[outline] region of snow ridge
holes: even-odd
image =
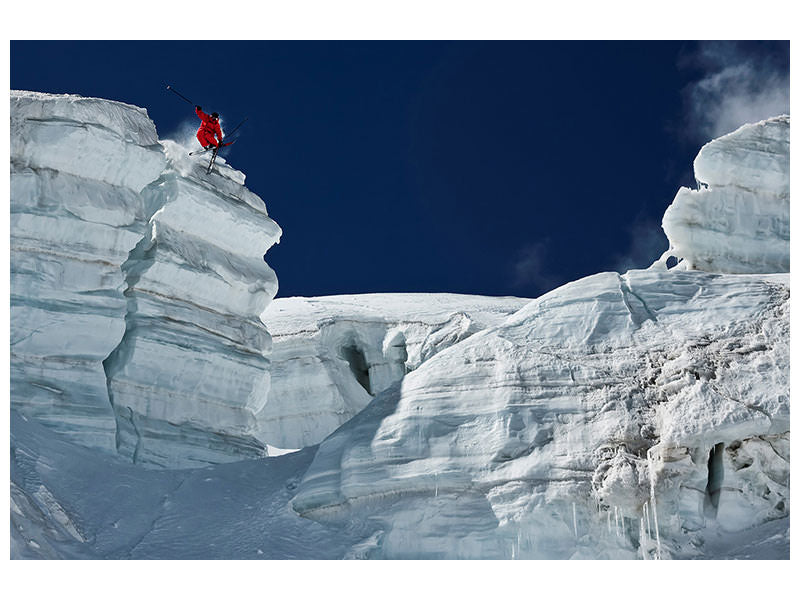
[[[377,396],[367,408],[323,442],[292,503],[296,512],[324,523],[343,523],[357,514],[376,523],[382,542],[371,555],[389,558],[587,558],[686,557],[700,555],[702,545],[718,528],[732,533],[787,516],[788,480],[781,456],[771,456],[776,475],[732,467],[736,448],[756,448],[764,439],[784,444],[788,437],[788,354],[788,279],[764,281],[760,277],[654,270],[628,272],[626,287],[634,289],[653,317],[639,321],[616,274],[598,274],[565,286],[531,302],[499,326],[480,332],[432,358],[394,387]],[[719,492],[719,511],[712,514],[703,509],[710,451],[721,444],[726,482]],[[640,518],[646,520],[652,538],[640,537]],[[748,398],[746,405],[730,399]]]

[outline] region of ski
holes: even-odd
[[[245,117],[245,118],[229,132],[225,134],[225,138],[226,137],[232,136],[246,121],[248,121],[249,117]]]
[[[217,147],[218,148],[214,148],[212,156],[207,169],[207,174],[210,174],[212,170],[215,163],[219,148]]]
[[[213,148],[204,149],[196,151],[193,151],[188,154],[190,156],[194,156],[204,154],[210,151],[219,149],[219,147],[211,147]],[[234,143],[236,141],[235,139],[228,142],[222,143],[222,147],[228,146]]]

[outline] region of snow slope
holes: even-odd
[[[158,142],[155,127],[143,109],[116,102],[74,96],[11,92],[11,406],[84,444],[155,466],[190,466],[265,454],[265,444],[253,437],[254,415],[264,403],[269,384],[269,336],[258,316],[277,291],[276,275],[263,261],[264,252],[280,238],[280,228],[268,217],[262,201],[244,187],[244,175],[219,162],[217,171],[206,176],[204,159],[189,160],[186,150],[169,141]]]
[[[78,445],[12,410],[11,421],[11,558],[170,559],[269,559],[292,558],[315,559],[342,558],[358,540],[359,531],[349,531],[323,526],[294,514],[288,503],[294,489],[313,456],[314,448],[283,457],[254,459],[195,469],[148,470],[116,457]]]

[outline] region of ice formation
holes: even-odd
[[[177,145],[160,140],[143,109],[104,100],[12,92],[11,551],[15,558],[788,558],[789,541],[789,427],[788,116],[749,125],[704,146],[695,164],[700,190],[681,189],[663,219],[679,268],[658,260],[650,269],[591,275],[531,300],[450,295],[387,294],[272,300],[276,278],[260,257],[281,233],[258,198],[243,188],[244,176],[223,163],[211,177]]]
[[[663,217],[663,228],[672,246],[668,253],[682,259],[688,268],[725,273],[762,273],[789,272],[789,142],[790,120],[787,115],[744,126],[733,132],[710,142],[703,147],[694,162],[694,170],[699,189],[681,188]]]
[[[258,316],[277,291],[276,275],[263,261],[264,252],[280,238],[280,228],[268,217],[262,201],[243,186],[245,176],[220,162],[218,170],[206,176],[203,161],[190,159],[178,144],[158,141],[155,128],[143,109],[117,102],[72,96],[11,92],[11,406],[88,446],[119,452],[137,462],[161,466],[190,466],[265,454],[265,445],[254,438],[255,415],[264,403],[269,385],[269,336]]]
[[[453,345],[481,330],[498,324],[528,302],[518,298],[497,298],[451,294],[363,294],[312,298],[284,298],[273,301],[261,315],[273,339],[270,369],[272,380],[267,402],[258,415],[259,437],[283,448],[297,448],[318,443],[361,410],[377,395],[443,349]]]
[[[788,275],[727,275],[698,272],[645,270],[626,274],[602,273],[568,284],[530,303],[498,327],[485,330],[435,356],[384,394],[323,442],[292,503],[297,512],[320,522],[336,523],[368,516],[383,538],[376,555],[386,557],[511,558],[512,549],[517,558],[635,557],[643,544],[636,526],[649,502],[650,555],[693,556],[713,530],[741,531],[788,515]],[[609,516],[597,515],[596,501]]]

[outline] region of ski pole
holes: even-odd
[[[188,103],[192,105],[194,105],[194,103],[184,96],[175,90],[171,85],[167,85],[166,88],[167,89],[171,91],[177,95]]]
[[[234,133],[250,118],[248,117],[247,117],[239,123],[235,128],[228,133],[226,133],[224,139],[226,139],[230,137]]]

